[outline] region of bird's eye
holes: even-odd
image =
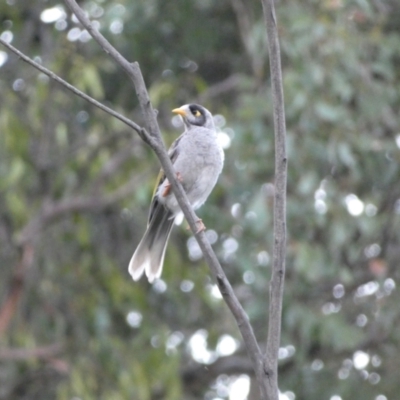
[[[196,117],[200,117],[201,115],[200,111],[196,110],[193,112],[193,115]]]

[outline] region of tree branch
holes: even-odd
[[[278,353],[280,341],[282,305],[285,270],[286,240],[286,193],[287,171],[286,140],[286,133],[282,75],[280,56],[280,50],[274,5],[273,0],[261,0],[262,4],[267,33],[274,109],[273,110],[275,139],[275,186],[274,209],[274,235],[273,258],[272,275],[270,283],[270,294],[269,315],[268,334],[265,358],[265,368],[268,378],[269,400],[278,400]]]
[[[138,132],[141,137],[148,135],[144,131],[144,129],[134,122],[99,102],[81,91],[61,78],[53,72],[44,67],[27,56],[10,44],[0,38],[0,43],[14,53],[24,61],[56,81],[75,94],[87,101],[91,104],[97,107],[113,116],[121,121],[131,128]]]
[[[265,388],[262,354],[260,350],[247,315],[236,297],[232,288],[211,246],[203,232],[196,233],[198,218],[194,212],[180,183],[177,178],[162,140],[155,113],[152,107],[142,74],[138,63],[129,63],[102,35],[93,25],[85,13],[74,0],[64,0],[67,5],[81,23],[105,51],[122,67],[133,82],[146,123],[149,133],[148,142],[158,157],[165,173],[172,186],[173,191],[182,210],[210,268],[213,276],[217,282],[224,299],[235,318],[244,341],[248,353],[253,365],[259,385]],[[265,393],[265,389],[261,392]]]

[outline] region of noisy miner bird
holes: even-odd
[[[183,121],[185,128],[184,133],[174,141],[168,152],[177,177],[181,183],[193,208],[198,209],[205,202],[215,185],[223,167],[224,157],[223,150],[217,139],[217,133],[212,114],[203,106],[195,104],[188,104],[171,111],[180,116]],[[161,169],[157,182],[150,207],[147,229],[130,261],[128,270],[134,281],[139,280],[144,271],[150,283],[161,276],[167,243],[176,217],[182,213],[175,196],[172,192],[170,183]],[[205,229],[202,220],[198,220],[199,230]]]

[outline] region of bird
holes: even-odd
[[[186,104],[171,111],[178,115],[183,122],[185,130],[173,143],[169,149],[168,153],[178,180],[180,181],[194,210],[198,209],[204,204],[214,187],[222,170],[224,162],[224,152],[218,141],[218,135],[211,112],[201,105],[195,104]],[[147,228],[129,263],[128,271],[135,282],[145,273],[150,283],[161,276],[167,244],[176,218],[182,218],[182,212],[163,170],[161,170],[156,183],[149,211]],[[198,231],[203,231],[205,227],[201,220],[197,220]]]

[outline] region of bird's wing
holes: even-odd
[[[155,211],[160,205],[156,194],[159,187],[165,180],[166,176],[163,170],[164,169],[160,169],[156,182],[155,186],[153,191],[152,200],[150,207],[148,219],[148,225],[149,225],[153,217]],[[183,135],[181,135],[173,142],[168,151],[168,154],[173,165],[174,164],[179,154],[179,147],[178,145]]]

